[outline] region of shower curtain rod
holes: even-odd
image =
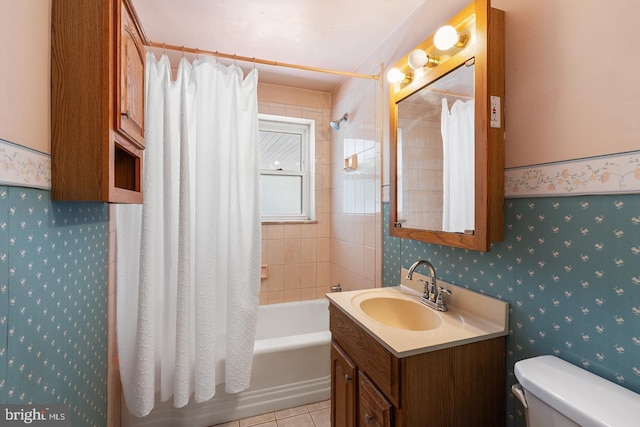
[[[446,96],[451,96],[461,98],[470,99],[474,99],[474,95],[468,95],[451,91],[447,90],[436,89],[432,89],[430,90],[434,93],[439,94]]]
[[[148,40],[145,44],[150,47],[158,48],[191,53],[196,54],[209,54],[221,58],[229,59],[257,64],[290,68],[308,71],[339,75],[348,77],[363,78],[377,80],[379,79],[379,74],[373,75],[363,74],[341,71],[327,69],[310,66],[300,65],[255,58],[256,57],[247,57],[238,55],[187,47],[149,41]]]

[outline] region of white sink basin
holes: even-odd
[[[327,297],[335,306],[353,319],[378,341],[396,356],[401,357],[427,352],[506,335],[508,334],[508,306],[506,302],[453,285],[438,281],[453,293],[446,296],[449,310],[445,312],[439,312],[420,303],[421,294],[405,286],[369,289],[356,291],[329,293]]]
[[[420,303],[413,300],[405,299],[401,299],[389,296],[379,296],[366,299],[359,302],[360,309],[367,315],[373,319],[388,326],[399,329],[415,331],[424,331],[434,329],[440,327],[443,323],[442,319],[436,312]]]

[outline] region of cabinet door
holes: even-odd
[[[122,2],[121,7],[120,52],[120,68],[119,72],[120,82],[120,102],[119,113],[117,118],[118,130],[127,137],[129,141],[140,148],[144,148],[144,104],[145,54],[141,38],[126,6],[126,2]]]
[[[334,341],[331,348],[331,423],[332,427],[356,427],[355,415],[356,403],[356,378],[357,368],[339,346]]]
[[[358,398],[358,425],[361,427],[391,427],[393,422],[392,417],[393,413],[391,404],[367,377],[361,372],[358,373],[358,385],[359,389]]]

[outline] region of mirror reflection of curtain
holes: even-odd
[[[463,102],[457,99],[449,111],[447,99],[443,97],[442,105],[441,129],[443,141],[443,231],[452,232],[463,232],[467,230],[474,230],[475,198],[475,170],[474,166],[475,152],[474,123],[474,100]]]
[[[183,57],[178,69],[176,81],[171,81],[171,65],[165,55],[159,61],[149,52],[146,67],[144,190],[144,205],[118,205],[117,210],[117,329],[120,367],[125,401],[131,414],[144,417],[154,407],[156,396],[163,402],[173,397],[174,407],[186,406],[191,396],[198,403],[214,397],[217,384],[224,383],[226,392],[235,393],[247,388],[250,382],[259,294],[261,250],[257,92],[257,71],[253,70],[244,78],[240,69],[234,65],[227,67],[206,57],[190,63]]]

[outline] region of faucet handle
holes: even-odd
[[[452,295],[452,291],[443,287],[440,286],[436,287],[438,288],[439,293],[445,293],[449,295]]]
[[[440,286],[437,287],[438,291],[436,295],[436,304],[437,304],[442,307],[442,311],[447,311],[447,309],[445,299],[443,294],[445,293],[449,295],[452,295],[452,291],[449,290]]]
[[[423,297],[429,298],[430,289],[429,288],[430,282],[423,279],[417,279],[424,285],[423,292]]]

